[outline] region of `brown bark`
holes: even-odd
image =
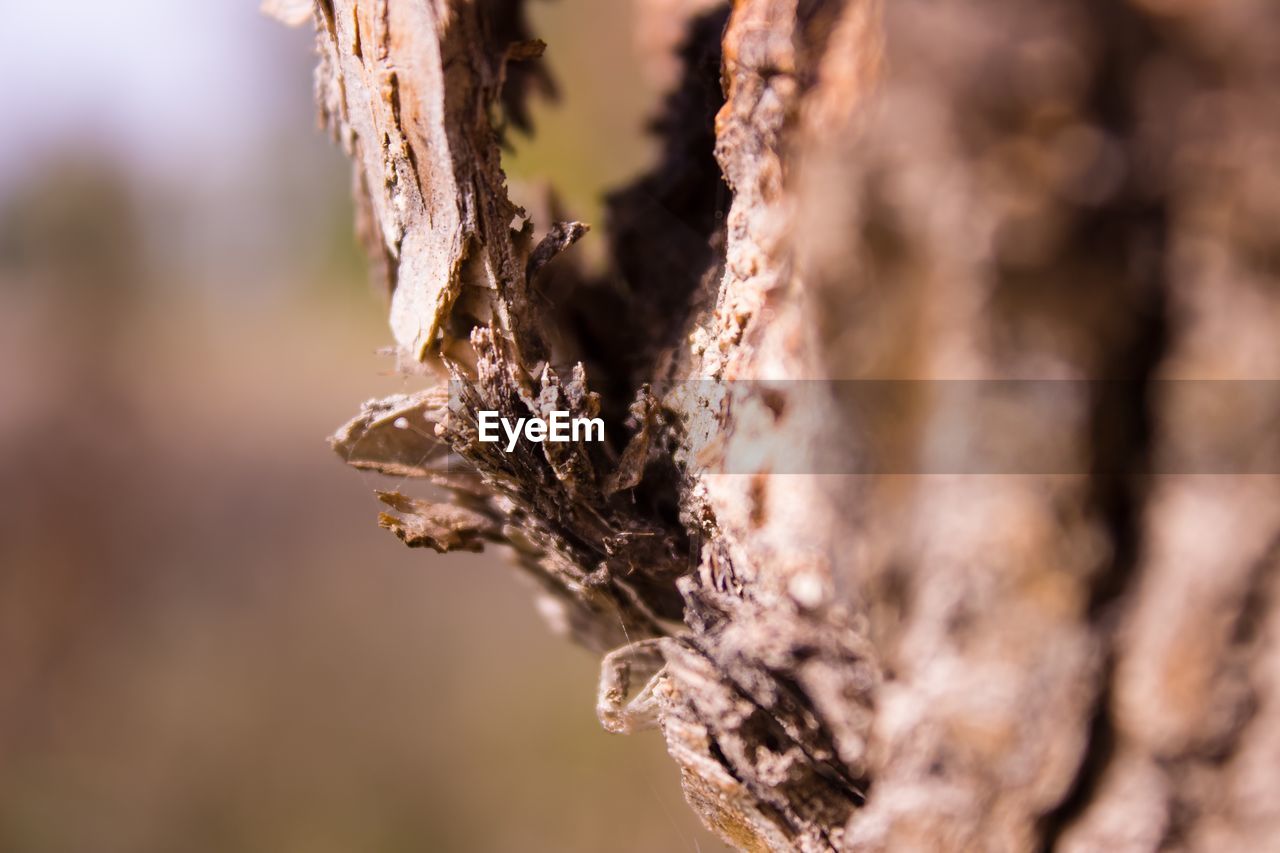
[[[560,254],[587,231],[581,223],[532,222],[508,200],[498,149],[505,124],[525,124],[524,95],[548,84],[516,0],[320,0],[318,93],[328,124],[352,157],[370,252],[389,276],[392,328],[404,367],[431,389],[371,404],[333,440],[351,464],[427,481],[435,498],[388,495],[382,523],[410,544],[445,550],[503,543],[541,587],[551,620],[604,656],[599,712],[610,731],[660,724],[691,804],[724,839],[746,850],[1263,849],[1280,835],[1280,588],[1280,492],[1276,396],[1269,381],[1280,366],[1280,183],[1280,21],[1266,0],[1191,2],[740,0],[728,8],[651,0],[648,15],[687,14],[682,71],[657,124],[664,152],[653,170],[610,197],[606,227],[612,271],[592,280]],[[519,416],[561,410],[606,417],[609,445],[520,444],[511,455],[476,440],[479,409]],[[938,462],[962,438],[964,465]],[[987,399],[1031,388],[1034,402]]]

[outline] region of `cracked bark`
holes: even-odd
[[[740,0],[733,5],[646,0],[649,34],[684,15],[683,71],[654,126],[664,150],[654,169],[608,199],[609,273],[589,278],[565,251],[588,230],[582,222],[533,222],[508,199],[498,148],[506,125],[527,126],[526,95],[551,88],[517,0],[322,0],[313,7],[320,58],[316,88],[326,123],[354,161],[363,236],[387,281],[398,360],[427,390],[371,403],[333,439],[348,463],[421,482],[428,498],[385,493],[381,523],[409,544],[450,551],[502,544],[538,583],[551,623],[604,656],[599,715],[610,731],[659,724],[691,805],[726,841],[746,850],[1264,849],[1280,832],[1280,589],[1280,492],[1275,394],[1205,399],[1206,379],[1273,380],[1280,363],[1280,178],[1263,165],[1280,161],[1280,20],[1265,1],[1191,2]],[[932,472],[926,460],[958,428],[942,382],[898,382],[894,407],[864,406],[862,380],[1099,380],[1047,401],[1054,430],[1067,437],[1053,471]],[[558,409],[607,419],[609,444],[521,445],[510,455],[476,439],[478,409],[519,417]],[[1039,422],[1019,409],[981,446],[1035,433]],[[1218,447],[1212,476],[1178,462]]]

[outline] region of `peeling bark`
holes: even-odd
[[[552,90],[516,0],[322,0],[313,7],[320,55],[316,89],[327,124],[354,161],[363,235],[387,278],[398,359],[428,390],[371,403],[332,440],[350,464],[422,482],[429,499],[385,492],[381,523],[407,543],[447,551],[502,544],[538,583],[552,623],[604,656],[598,713],[610,732],[660,725],[691,805],[731,845],[756,850],[1265,849],[1280,832],[1280,645],[1280,429],[1274,381],[1280,364],[1280,178],[1280,20],[1264,1],[1188,2],[741,0],[728,6],[649,0],[643,15],[685,14],[681,72],[654,126],[664,145],[656,167],[610,197],[605,232],[612,268],[595,279],[576,268],[570,246],[588,232],[583,222],[534,222],[508,199],[499,154],[505,126],[528,126],[527,95]],[[511,454],[477,439],[479,410],[514,418],[560,411],[607,420],[607,443],[519,444]],[[988,408],[965,389],[1009,389],[1009,380],[1038,383],[1036,404]],[[1006,460],[1003,467],[962,471],[937,463],[960,435],[973,458]],[[867,405],[868,382],[890,383],[893,405]]]

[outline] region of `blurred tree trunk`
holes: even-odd
[[[731,10],[695,0],[643,0],[643,33],[684,15],[683,73],[656,124],[664,152],[654,170],[610,196],[605,232],[612,268],[588,276],[565,251],[588,228],[509,201],[498,148],[508,125],[527,126],[526,96],[551,89],[517,0],[320,0],[318,96],[328,124],[354,161],[361,232],[386,279],[400,364],[430,389],[369,404],[333,441],[351,464],[423,480],[422,496],[388,493],[382,523],[411,545],[447,550],[505,543],[538,587],[550,620],[605,657],[599,713],[611,731],[660,724],[691,804],[723,838],[744,849],[972,850],[1264,849],[1280,836],[1280,620],[1276,373],[1280,360],[1280,20],[1267,0],[1223,2],[739,0]],[[509,455],[477,440],[477,410],[519,417],[558,409],[606,418],[609,444],[521,444]]]

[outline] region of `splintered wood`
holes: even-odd
[[[519,0],[321,0],[312,6],[320,59],[316,91],[327,126],[353,160],[360,231],[387,286],[399,365],[427,390],[371,402],[331,440],[347,463],[420,484],[426,495],[384,492],[380,523],[410,545],[449,551],[504,545],[535,582],[551,624],[603,656],[598,715],[610,732],[660,727],[692,808],[729,843],[746,850],[1263,850],[1280,837],[1280,408],[1280,171],[1280,21],[1267,1],[1189,2],[838,0],[638,1],[641,37],[666,46],[683,31],[670,93],[654,125],[663,145],[655,167],[607,199],[607,228],[532,219],[509,200],[499,152],[507,126],[528,126],[527,96],[551,86]],[[1008,381],[1047,382],[1035,410],[1005,407],[995,435],[968,435],[962,384]],[[600,419],[605,441],[481,441],[481,412],[499,419]],[[943,469],[937,460],[984,443],[1006,452],[1002,471]],[[610,269],[588,275],[567,249],[583,237],[607,242]],[[1050,471],[1030,460],[1045,424],[1063,438]],[[893,382],[893,406],[867,405],[865,382]],[[1203,383],[1248,379],[1225,408]],[[300,4],[273,1],[271,11],[296,20]]]

